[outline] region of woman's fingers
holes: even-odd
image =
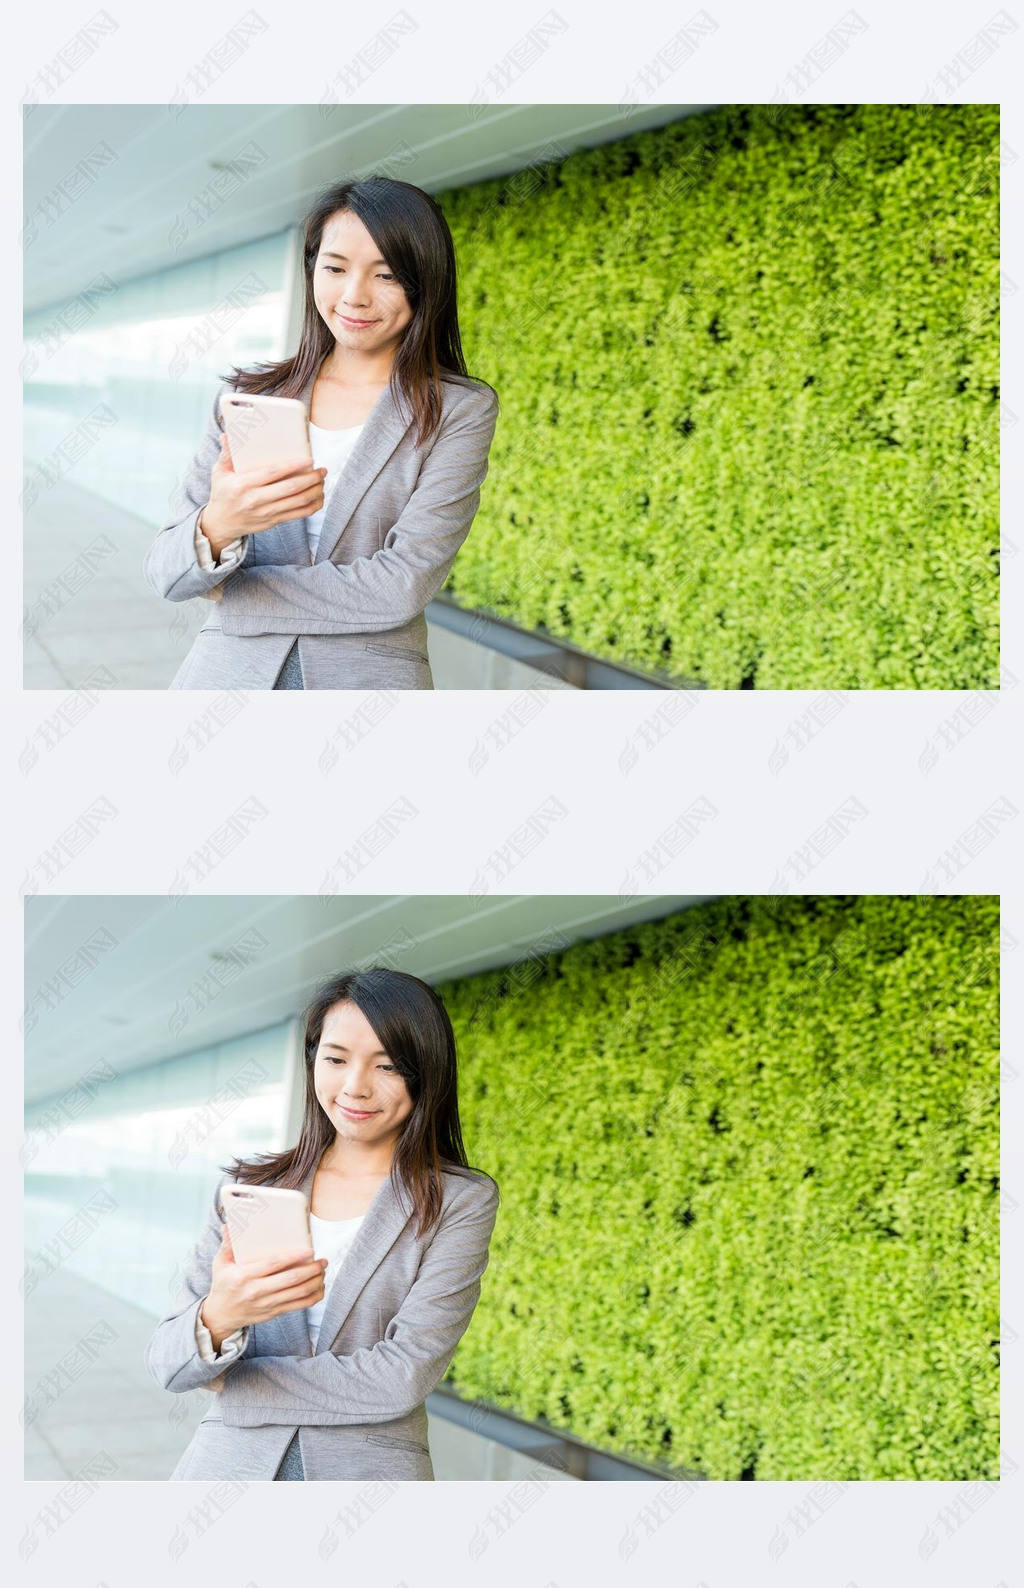
[[[277,483],[286,481],[298,475],[313,473],[326,474],[326,468],[315,469],[310,457],[292,459],[264,469],[246,471],[239,475],[240,482],[246,486],[255,489],[262,489]]]
[[[252,484],[252,477],[234,476],[230,485],[222,478],[227,471],[221,467],[224,449],[212,472],[223,482],[215,492],[218,517],[226,525],[238,524],[237,533],[242,534],[268,529],[290,520],[310,516],[322,508],[324,501],[324,469],[309,471],[284,477],[274,484],[256,489]]]
[[[274,1282],[281,1283],[290,1275],[290,1282],[297,1282],[299,1276],[305,1277],[314,1274],[321,1260],[314,1257],[310,1251],[272,1254],[248,1265],[242,1271],[242,1279],[254,1282],[269,1280],[272,1288]]]
[[[323,1259],[315,1259],[301,1264],[296,1264],[267,1276],[260,1276],[254,1279],[250,1293],[254,1299],[272,1298],[286,1288],[313,1282],[322,1278],[324,1271]]]
[[[307,1307],[323,1297],[324,1291],[323,1277],[319,1276],[316,1280],[306,1284],[289,1287],[254,1304],[267,1318],[281,1312]]]
[[[240,1284],[247,1285],[266,1279],[272,1281],[276,1275],[279,1283],[283,1276],[290,1275],[295,1281],[300,1276],[312,1275],[319,1271],[323,1260],[316,1258],[310,1250],[295,1250],[269,1254],[257,1260],[246,1262],[240,1262],[234,1258],[227,1225],[221,1224],[222,1243],[221,1252],[225,1252],[236,1265],[236,1278]]]
[[[280,503],[294,496],[322,488],[326,470],[320,471],[307,470],[283,478],[276,482],[259,488],[255,492],[257,498],[256,507],[276,507]]]
[[[314,477],[313,483],[290,491],[269,501],[262,497],[257,501],[247,502],[243,494],[233,507],[232,512],[248,526],[259,528],[268,528],[292,518],[306,516],[323,506],[324,495],[322,482],[319,477]]]
[[[271,526],[296,518],[310,516],[323,506],[323,493],[319,487],[276,503],[269,515]]]
[[[242,533],[271,529],[282,523],[299,518],[309,517],[323,506],[323,494],[318,488],[310,492],[282,501],[275,506],[262,512],[256,511],[246,516],[246,529],[238,531]]]

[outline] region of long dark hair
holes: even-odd
[[[469,380],[458,325],[455,247],[448,223],[438,203],[422,189],[390,177],[371,176],[360,180],[343,182],[324,189],[303,222],[304,312],[298,350],[292,357],[245,371],[236,367],[227,378],[242,392],[298,397],[317,374],[336,341],[315,305],[313,276],[325,223],[338,211],[351,211],[366,227],[384,259],[402,286],[413,313],[393,362],[390,381],[393,396],[404,395],[417,427],[417,443],[420,447],[435,433],[442,416],[441,375],[449,372]]]
[[[442,1171],[480,1175],[467,1161],[458,1113],[456,1040],[442,999],[430,986],[414,976],[388,968],[371,968],[337,975],[320,986],[304,1015],[305,1105],[297,1146],[277,1154],[261,1154],[253,1160],[236,1159],[223,1170],[241,1182],[295,1188],[301,1185],[335,1139],[335,1129],[316,1096],[313,1068],[325,1018],[334,1005],[350,1002],[360,1009],[406,1084],[413,1104],[392,1158],[391,1181],[400,1198],[407,1187],[418,1219],[418,1235],[423,1236],[436,1222],[442,1210]]]

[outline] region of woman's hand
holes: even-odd
[[[328,1259],[315,1259],[308,1253],[284,1253],[246,1264],[235,1261],[227,1226],[221,1225],[222,1245],[211,1266],[211,1288],[201,1307],[202,1321],[210,1332],[215,1348],[218,1352],[223,1339],[240,1327],[264,1322],[282,1313],[304,1309],[323,1299],[325,1292],[324,1274]]]
[[[247,473],[236,473],[232,464],[227,436],[220,436],[221,452],[212,469],[210,502],[203,508],[201,527],[216,556],[235,538],[269,529],[288,520],[311,516],[323,507],[325,468],[313,468],[308,459]]]

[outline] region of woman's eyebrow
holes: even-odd
[[[348,263],[348,257],[341,254],[328,251],[324,251],[322,257],[342,260]],[[370,262],[372,265],[381,264],[385,264],[388,262],[380,258]]]

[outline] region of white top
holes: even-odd
[[[328,472],[324,482],[324,507],[306,520],[306,530],[310,551],[311,562],[315,559],[322,526],[331,493],[363,429],[363,424],[341,430],[326,430],[309,422],[309,428],[314,468],[326,467]]]
[[[325,1299],[305,1309],[311,1345],[315,1352],[321,1322],[331,1288],[338,1275],[344,1259],[365,1216],[360,1215],[348,1220],[330,1221],[322,1219],[310,1213],[310,1224],[316,1258],[328,1258],[328,1266],[325,1272]]]
[[[326,1257],[329,1263],[325,1273],[325,1292],[323,1300],[305,1309],[311,1346],[315,1353],[321,1322],[329,1292],[365,1215],[342,1221],[327,1221],[309,1213],[315,1258]],[[212,1337],[199,1316],[200,1308],[197,1312],[195,1327],[196,1343],[201,1360],[210,1363],[231,1361],[245,1352],[248,1341],[248,1326],[244,1326],[224,1338],[219,1352],[214,1350]]]

